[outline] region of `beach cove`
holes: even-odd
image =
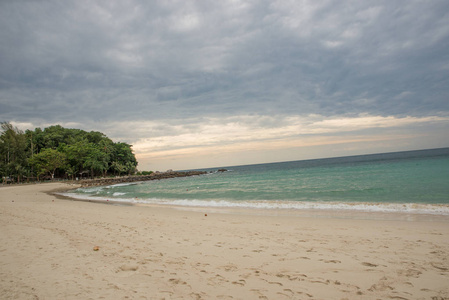
[[[449,216],[423,216],[413,221],[376,219],[373,213],[367,213],[368,218],[350,218],[335,213],[325,217],[300,213],[280,213],[251,209],[184,209],[168,206],[146,205],[119,205],[69,200],[49,193],[78,187],[65,183],[50,183],[0,187],[0,293],[4,299],[390,299],[449,299]]]

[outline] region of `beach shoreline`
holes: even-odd
[[[447,216],[422,216],[405,220],[347,217],[338,214],[316,215],[305,212],[202,208],[131,205],[127,206],[65,199],[55,194],[78,186],[65,183],[32,184],[0,187],[1,226],[0,241],[0,293],[8,299],[126,299],[211,299],[215,298],[254,299],[378,299],[382,298],[425,299],[449,299],[449,260],[449,229]]]
[[[363,209],[353,208],[358,206],[377,207],[383,205],[380,203],[345,203],[345,208],[341,208],[341,204],[335,206],[335,208],[323,208],[319,207],[311,208],[304,207],[299,208],[295,207],[287,207],[295,202],[286,201],[287,208],[248,206],[207,205],[207,201],[200,205],[190,205],[182,204],[149,202],[141,201],[145,199],[116,199],[112,196],[107,198],[102,197],[80,196],[69,192],[78,188],[86,188],[82,185],[72,181],[70,190],[62,188],[48,193],[60,198],[71,200],[123,206],[162,207],[183,210],[201,212],[222,213],[241,214],[245,215],[250,214],[270,216],[290,216],[320,218],[367,219],[367,220],[392,221],[434,221],[449,222],[449,215],[446,213],[447,205],[438,204],[402,203],[391,203],[390,205],[397,207],[405,206],[409,205],[413,207],[427,208],[428,212],[424,212],[419,209],[415,211],[411,210],[384,210],[381,208],[377,210]],[[331,202],[324,202],[320,205],[333,206]],[[445,212],[440,212],[436,209],[440,207],[444,208]],[[317,203],[310,202],[314,205]]]

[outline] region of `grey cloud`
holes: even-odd
[[[446,18],[449,4],[444,0],[428,2],[414,1],[378,1],[374,2],[344,1],[309,2],[265,1],[235,3],[183,1],[168,2],[144,1],[49,1],[33,2],[3,1],[0,5],[0,89],[1,119],[24,121],[34,117],[56,122],[60,121],[115,120],[179,119],[206,116],[229,116],[242,114],[279,115],[302,115],[316,113],[330,116],[334,115],[366,113],[384,115],[429,115],[449,111],[448,92],[449,82],[449,22]]]

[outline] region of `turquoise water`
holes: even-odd
[[[113,200],[125,202],[205,207],[240,207],[274,209],[318,209],[424,213],[449,215],[449,148],[334,158],[254,165],[226,167],[227,172],[216,172],[218,168],[206,170],[212,173],[201,176],[142,182],[141,183],[79,189],[70,194],[78,198],[104,200]]]

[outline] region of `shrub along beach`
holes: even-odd
[[[29,130],[23,131],[5,122],[1,124],[2,131],[0,135],[0,174],[3,182],[12,182],[33,181],[43,179],[69,179],[113,175],[128,175],[136,173],[137,161],[129,144],[121,142],[114,142],[102,133],[94,131],[88,132],[78,129],[69,129],[56,125],[43,129],[37,128],[33,131]]]

